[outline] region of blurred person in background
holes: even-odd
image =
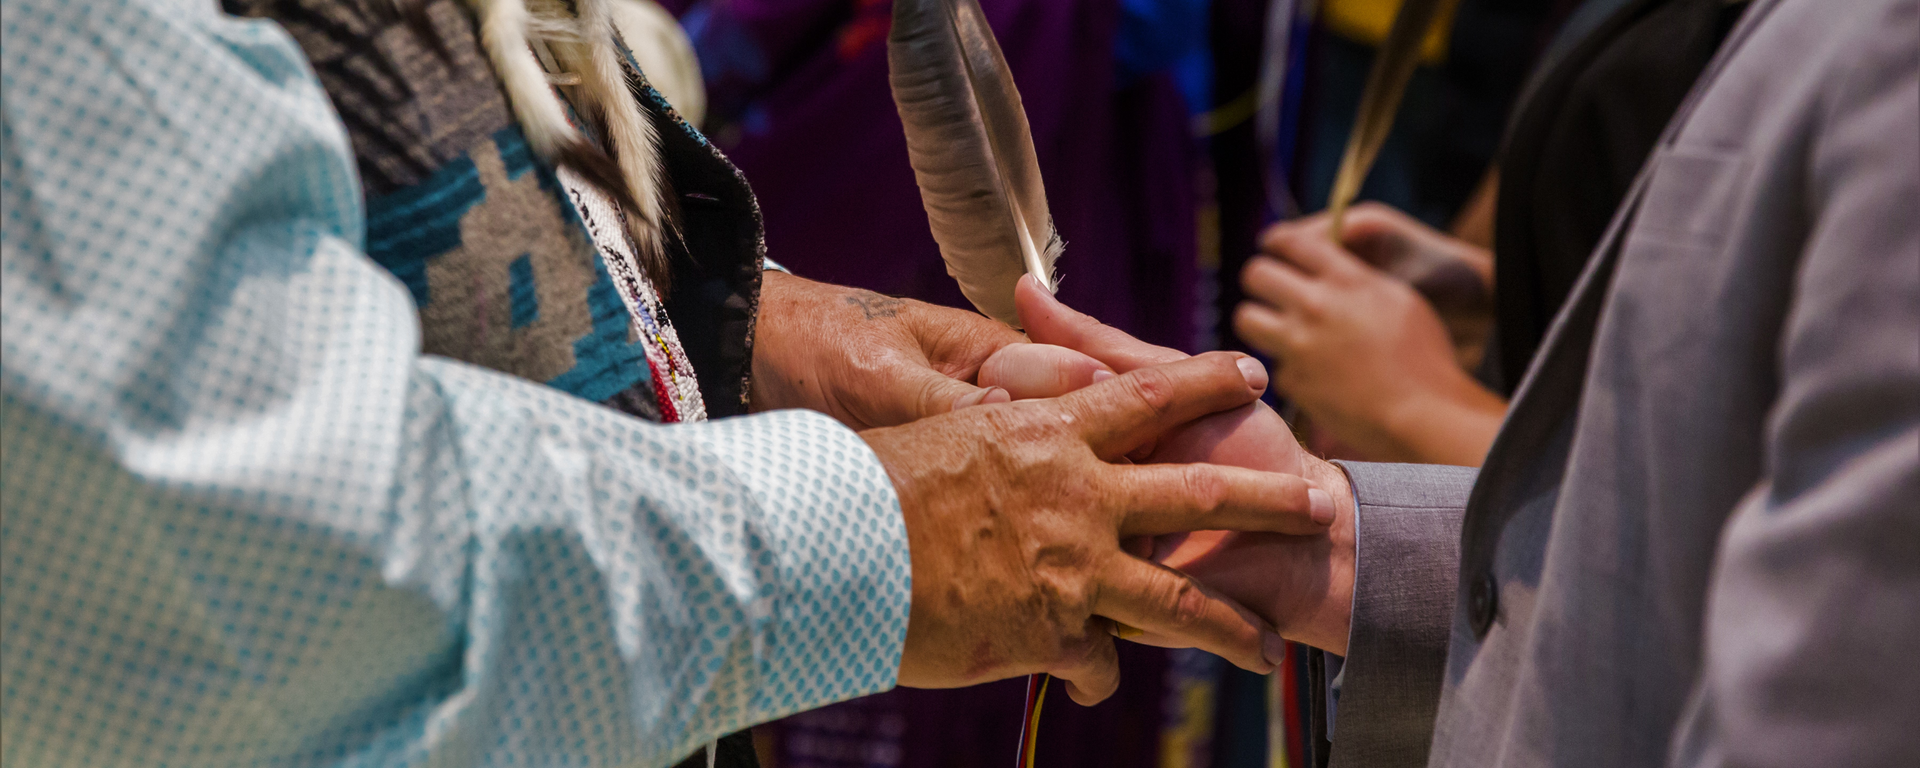
[[[1251,260],[1240,279],[1250,299],[1235,311],[1235,329],[1252,347],[1273,356],[1277,386],[1327,438],[1317,446],[1347,458],[1478,466],[1506,414],[1508,397],[1525,372],[1550,324],[1661,132],[1747,3],[1724,0],[1588,0],[1572,18],[1543,58],[1514,114],[1496,170],[1472,207],[1492,219],[1493,247],[1439,231],[1410,215],[1374,202],[1353,208],[1341,237],[1346,250],[1323,256],[1291,249],[1327,226],[1323,215],[1275,224],[1261,241],[1268,257]]]

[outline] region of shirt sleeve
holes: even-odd
[[[9,765],[666,765],[714,737],[749,724],[893,686],[907,622],[910,566],[898,501],[883,469],[858,436],[822,415],[789,411],[697,425],[652,425],[532,383],[418,353],[418,321],[406,290],[361,253],[362,208],[346,134],[299,51],[276,25],[222,16],[209,2],[8,0],[3,28],[0,257],[0,506],[0,667],[0,762]]]

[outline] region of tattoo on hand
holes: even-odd
[[[860,309],[868,321],[882,318],[891,318],[897,315],[900,307],[906,302],[902,300],[870,292],[863,292],[857,295],[844,297],[847,303]]]

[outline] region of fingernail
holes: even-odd
[[[960,397],[953,401],[952,410],[956,411],[976,405],[988,390],[981,389],[971,392]]]
[[[997,404],[1011,402],[1012,398],[1010,392],[1003,388],[996,386],[988,388],[986,392],[981,397],[980,404]]]
[[[1264,391],[1268,383],[1268,375],[1264,366],[1256,359],[1249,357],[1241,357],[1236,364],[1244,376],[1249,387],[1259,391]]]
[[[1116,377],[1115,373],[1109,370],[1102,369],[1098,369],[1093,372],[1091,379],[1093,384],[1098,384],[1102,382]]]
[[[1318,488],[1313,488],[1308,491],[1311,518],[1316,524],[1325,525],[1332,524],[1336,516],[1334,501],[1328,492]]]
[[[1263,632],[1262,652],[1265,659],[1269,664],[1278,667],[1284,663],[1286,641],[1276,633]]]

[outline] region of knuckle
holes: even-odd
[[[1174,407],[1176,386],[1171,374],[1159,368],[1144,368],[1136,371],[1130,376],[1128,389],[1139,405],[1154,416],[1163,416]]]
[[[1209,610],[1209,602],[1205,594],[1190,581],[1183,578],[1172,581],[1165,603],[1168,611],[1168,618],[1174,627],[1183,632],[1190,632],[1205,625]]]
[[[1264,292],[1264,284],[1261,278],[1262,267],[1257,257],[1254,261],[1250,261],[1239,273],[1238,282],[1243,291],[1253,297],[1261,297]]]
[[[1272,353],[1270,347],[1272,343],[1268,338],[1264,328],[1256,325],[1237,311],[1230,321],[1230,326],[1236,335],[1251,348],[1263,352]]]
[[[1377,273],[1378,277],[1374,282],[1380,285],[1388,300],[1399,307],[1410,307],[1424,302],[1417,288],[1411,284],[1401,280],[1394,279],[1382,273]]]
[[[1035,588],[1050,607],[1050,612],[1065,626],[1076,625],[1092,613],[1093,591],[1085,574],[1090,569],[1088,553],[1081,547],[1073,545],[1041,546],[1031,547],[1029,557],[1030,569],[1035,575]]]
[[[1244,288],[1255,290],[1267,287],[1267,283],[1271,281],[1277,264],[1271,257],[1263,256],[1257,256],[1249,261],[1240,273],[1240,283]]]
[[[898,362],[895,351],[883,345],[858,345],[848,353],[842,363],[846,369],[849,381],[886,381],[895,371],[898,366]]]
[[[1308,510],[1311,504],[1310,487],[1304,479],[1296,476],[1283,476],[1284,486],[1284,497],[1290,500],[1291,509],[1302,511]]]
[[[1274,386],[1291,397],[1299,398],[1309,390],[1310,379],[1305,376],[1300,365],[1283,366],[1277,367],[1274,379]],[[1297,353],[1290,349],[1283,357],[1290,355],[1298,357]]]
[[[1245,385],[1245,376],[1238,367],[1239,360],[1248,356],[1236,353],[1223,351],[1215,351],[1196,356],[1210,365],[1205,375],[1218,378],[1214,383],[1229,386]]]
[[[1091,590],[1081,586],[1076,586],[1060,592],[1057,596],[1060,602],[1061,613],[1065,618],[1074,620],[1083,621],[1092,614],[1093,601],[1091,595]]]
[[[1051,418],[1051,411],[1046,405],[1033,401],[1016,401],[1003,407],[993,408],[969,409],[966,413],[983,421],[993,451],[1003,451],[1022,443],[1036,440],[1047,441],[1055,434],[1064,430],[1058,418]]]
[[[1179,469],[1179,484],[1193,510],[1205,516],[1217,515],[1227,506],[1229,490],[1225,477],[1205,465],[1188,465]]]
[[[926,377],[917,386],[913,401],[915,408],[914,417],[924,417],[934,415],[944,411],[943,407],[948,405],[955,399],[947,396],[951,391],[946,382],[934,377]]]
[[[1270,252],[1278,248],[1282,239],[1287,236],[1288,230],[1295,225],[1288,222],[1279,222],[1268,227],[1259,235],[1259,245],[1261,250]]]
[[[1083,329],[1085,338],[1105,346],[1123,346],[1132,341],[1132,337],[1128,334],[1113,326],[1088,318],[1089,322]]]
[[[1310,232],[1312,219],[1300,219],[1275,224],[1271,226],[1262,234],[1261,241],[1264,250],[1268,252],[1283,252],[1291,247]]]

